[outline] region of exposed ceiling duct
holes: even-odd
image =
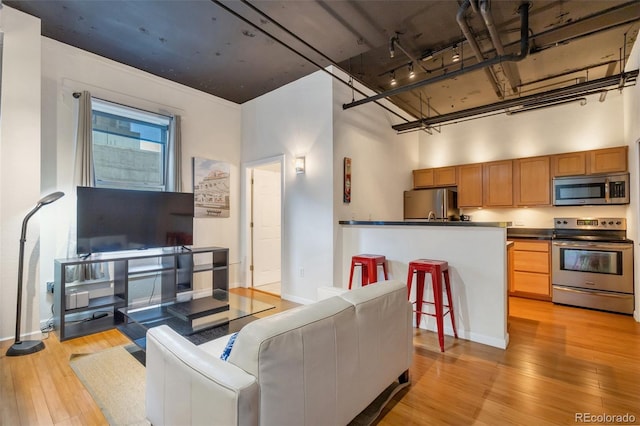
[[[490,8],[489,0],[479,0],[480,11],[487,29],[491,38],[494,47],[498,55],[502,56],[506,54],[505,50],[497,30]],[[521,84],[519,73],[518,75],[517,67],[514,62],[506,62],[501,64],[503,71],[509,83],[513,93],[517,93],[520,82]]]
[[[472,2],[471,0],[464,0],[460,7],[456,16],[456,20],[474,54],[474,55],[479,63],[483,62],[485,59],[480,47],[475,37],[466,21],[465,15]],[[483,68],[487,78],[498,98],[502,99],[504,96],[500,88],[492,68],[491,66]],[[504,55],[504,48],[502,53]]]
[[[454,71],[391,90],[343,105],[343,109],[348,109],[381,99],[386,98],[419,88],[437,82],[454,78],[477,70],[481,70],[494,65],[510,61],[520,61],[528,55],[529,43],[529,27],[528,23],[529,11],[529,3],[525,2],[520,5],[518,9],[521,23],[520,30],[520,52],[516,54],[497,56]]]
[[[455,19],[465,1],[365,0],[333,1],[247,0],[149,1],[121,0],[115,9],[109,1],[43,0],[0,0],[5,5],[40,18],[43,36],[239,104],[249,101],[333,64],[347,73],[350,77],[333,76],[351,88],[351,102],[375,94],[382,94],[376,103],[386,109],[394,122],[445,117],[510,100],[622,73],[640,31],[640,0],[535,0],[530,3],[527,20],[528,44],[522,53],[521,0],[469,0],[464,19],[484,58],[479,64]],[[486,80],[489,66],[493,71],[495,83]],[[504,98],[497,96],[496,83]],[[395,86],[391,85],[391,76],[395,77]]]

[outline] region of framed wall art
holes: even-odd
[[[195,157],[193,159],[193,186],[195,209],[195,217],[206,218],[225,218],[230,216],[230,164],[225,162]]]
[[[345,156],[344,161],[344,185],[343,198],[343,202],[347,204],[351,202],[351,189],[352,185],[351,178],[351,158]]]

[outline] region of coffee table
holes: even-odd
[[[144,350],[146,346],[146,331],[150,328],[162,325],[167,325],[196,344],[220,336],[238,331],[245,325],[255,319],[252,315],[275,308],[275,306],[253,299],[222,290],[216,289],[212,296],[184,301],[174,299],[155,305],[140,307],[126,307],[118,310],[125,316],[125,323],[118,328],[138,346]],[[206,311],[196,311],[200,306],[207,306]]]

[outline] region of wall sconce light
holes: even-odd
[[[296,174],[304,174],[305,172],[305,157],[303,156],[299,156],[301,157],[296,157],[295,162],[295,168]]]

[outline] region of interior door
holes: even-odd
[[[258,286],[281,282],[281,178],[280,163],[273,165],[263,166],[253,169],[253,285]]]

